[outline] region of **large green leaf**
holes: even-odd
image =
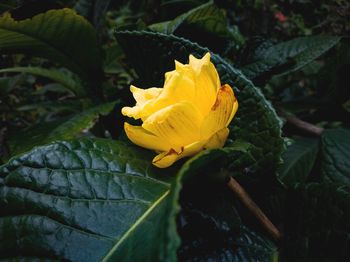
[[[249,79],[253,79],[264,76],[270,76],[273,74],[285,74],[299,69],[310,62],[316,59],[335,45],[340,41],[341,37],[331,36],[310,36],[306,37],[302,37],[298,38],[272,46],[260,53],[258,59],[254,62],[243,67],[242,71]]]
[[[350,129],[331,129],[323,132],[322,137],[322,164],[321,162],[323,176],[328,180],[336,182],[343,183],[350,186]]]
[[[0,53],[23,53],[43,57],[58,63],[72,70],[87,79],[99,78],[101,73],[101,61],[100,52],[95,30],[84,18],[76,14],[73,10],[66,9],[60,10],[51,10],[45,13],[37,15],[30,19],[16,21],[7,13],[0,18]]]
[[[13,68],[8,68],[0,69],[0,73],[12,73],[10,72],[26,73],[44,77],[48,78],[56,82],[61,84],[74,94],[78,96],[83,96],[85,95],[85,91],[80,80],[70,74],[66,73],[68,72],[63,72],[56,69],[47,69],[39,67],[11,67]]]
[[[71,139],[81,135],[82,131],[90,129],[98,119],[100,115],[106,115],[112,111],[116,103],[117,102],[112,102],[96,106],[61,121],[57,121],[35,125],[34,126],[16,133],[10,137],[8,141],[11,155],[15,155],[30,150],[35,146],[47,144],[55,140]]]
[[[169,169],[161,171],[151,165],[152,153],[148,151],[116,141],[101,139],[82,139],[66,142],[59,142],[46,146],[37,148],[12,160],[0,168],[0,258],[17,258],[21,256],[37,259],[51,259],[73,261],[176,261],[176,251],[179,241],[176,233],[175,214],[177,207],[175,201],[178,190],[175,178]]]
[[[252,154],[255,159],[246,164],[246,169],[252,171],[272,169],[279,163],[281,154],[283,147],[283,141],[281,137],[280,121],[271,105],[266,100],[260,91],[236,69],[220,57],[212,53],[212,60],[218,70],[222,83],[228,83],[233,87],[238,99],[239,107],[238,111],[230,127],[230,138],[234,140],[242,140],[254,145]],[[158,33],[140,31],[126,32],[117,32],[117,39],[132,63],[140,78],[138,85],[142,87],[161,86],[166,71],[174,70],[174,60],[187,63],[189,54],[192,54],[198,57],[202,57],[208,50],[200,46],[185,39],[170,35],[166,35]]]
[[[292,145],[290,145],[282,155],[283,163],[278,169],[278,173],[279,177],[284,183],[288,185],[292,185],[298,183],[306,182],[309,174],[315,162],[318,153],[319,147],[318,139],[299,137],[301,138],[296,138]]]

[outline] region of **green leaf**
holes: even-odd
[[[318,152],[319,148],[319,144],[318,139],[300,137],[295,139],[294,143],[288,147],[282,155],[283,163],[278,169],[278,174],[281,181],[287,185],[293,185],[297,183],[305,183],[311,170],[314,165]]]
[[[215,33],[219,35],[227,35],[227,21],[223,10],[219,9],[216,5],[211,2],[204,4],[197,7],[177,17],[173,20],[159,23],[148,26],[152,30],[167,34],[173,34],[180,26],[184,26],[190,24],[196,24],[210,32]]]
[[[218,70],[222,84],[227,83],[232,86],[236,94],[239,104],[239,109],[230,127],[230,138],[234,140],[242,140],[254,145],[251,153],[255,158],[246,163],[246,168],[252,171],[264,170],[264,171],[272,169],[279,163],[281,154],[283,147],[283,141],[281,137],[280,121],[271,105],[266,100],[260,91],[236,69],[220,57],[212,53],[212,60]],[[158,33],[140,31],[126,32],[117,32],[117,39],[140,77],[138,85],[142,87],[161,86],[164,78],[164,73],[174,69],[174,59],[187,64],[189,53],[198,57],[202,57],[208,50],[200,46],[185,39],[170,35],[166,35]]]
[[[243,37],[236,28],[228,26],[228,22],[225,11],[219,8],[211,0],[207,3],[199,6],[177,17],[173,20],[150,25],[149,28],[154,31],[167,34],[172,34],[190,39],[192,41],[208,47],[213,48],[213,50],[221,53],[232,43],[240,45],[243,41]]]
[[[341,39],[341,37],[331,36],[310,36],[306,37],[302,37],[298,38],[272,46],[260,53],[258,60],[243,67],[242,71],[249,79],[253,79],[268,75],[283,75],[299,69],[320,56],[337,44]]]
[[[100,115],[107,115],[115,106],[116,102],[102,104],[91,108],[62,121],[57,121],[39,124],[14,134],[9,139],[9,147],[12,156],[30,150],[35,146],[47,144],[55,140],[62,140],[75,138],[80,135],[83,131],[91,128],[98,119]]]
[[[74,9],[81,15],[92,22],[96,28],[100,27],[103,20],[107,11],[108,7],[110,3],[110,0],[79,0],[75,5]]]
[[[321,142],[322,140],[322,147],[321,151],[322,155],[321,159],[322,159],[321,167],[323,176],[328,180],[336,182],[345,184],[350,186],[350,161],[349,163],[350,155],[350,129],[331,129],[323,131]]]
[[[106,46],[104,49],[105,55],[103,69],[104,67],[104,72],[108,74],[114,74],[119,73],[124,71],[126,69],[123,69],[121,63],[119,63],[120,57],[123,56],[123,52],[118,44],[114,44],[112,45]]]
[[[60,71],[56,69],[47,69],[39,67],[14,67],[12,68],[8,68],[0,69],[0,73],[9,73],[14,72],[23,73],[27,73],[48,78],[56,82],[61,84],[74,94],[79,97],[85,95],[85,91],[83,86],[79,79],[69,74],[70,73]]]
[[[36,148],[29,152],[13,159],[7,164],[0,168],[0,257],[9,259],[21,256],[29,256],[36,259],[48,259],[76,261],[176,261],[176,247],[179,242],[176,231],[175,218],[177,207],[176,201],[178,190],[178,184],[170,169],[161,172],[150,163],[154,153],[116,141],[102,139],[80,139],[67,142],[59,142],[46,146]]]
[[[95,30],[84,18],[76,14],[73,10],[66,9],[60,10],[51,10],[45,13],[37,15],[30,19],[16,21],[7,13],[0,18],[0,51],[2,54],[7,53],[22,53],[42,57],[48,59],[64,66],[70,69],[84,78],[87,79],[99,78],[101,73],[101,58]]]

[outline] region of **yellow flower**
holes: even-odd
[[[125,123],[124,128],[129,139],[134,143],[142,147],[154,150],[159,153],[151,163],[160,168],[168,167],[181,158],[193,155],[204,149],[223,147],[229,133],[228,125],[237,111],[238,104],[231,87],[227,84],[221,86],[219,77],[215,67],[210,61],[210,53],[207,53],[201,60],[190,55],[188,64],[182,64],[175,60],[175,70],[166,73],[164,87],[160,88],[141,89],[134,86],[130,87],[137,104],[133,107],[126,107],[122,108],[122,114],[143,121],[142,126],[135,126]]]

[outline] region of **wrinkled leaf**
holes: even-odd
[[[299,69],[310,62],[316,59],[338,43],[341,39],[341,37],[331,36],[310,36],[304,37],[296,38],[286,42],[271,46],[259,54],[259,58],[254,62],[243,67],[242,72],[250,79],[254,79],[258,77],[266,76],[287,74],[288,73]]]
[[[46,146],[37,148],[12,160],[0,168],[0,257],[10,259],[22,256],[38,259],[47,259],[79,261],[175,261],[178,242],[175,225],[175,218],[177,186],[170,170],[162,173],[151,165],[152,153],[120,142],[102,139],[81,139],[67,142],[59,142]]]

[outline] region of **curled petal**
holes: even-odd
[[[170,144],[151,133],[140,126],[134,126],[129,124],[125,122],[124,127],[127,137],[135,144],[148,149],[159,151],[168,151],[170,147],[171,148]]]
[[[225,127],[227,127],[230,122],[235,114],[238,108],[238,103],[235,97],[232,89],[229,85],[225,84],[218,91],[216,100],[209,113],[204,119],[201,128],[201,135],[202,139],[207,139],[217,132]]]
[[[159,154],[153,159],[152,163],[156,166],[160,168],[165,168],[170,166],[178,160],[195,154],[206,148],[206,149],[219,148],[223,146],[226,140],[229,133],[228,128],[223,128],[216,133],[209,139],[206,141],[198,141],[184,147],[182,147],[180,151],[176,151],[176,150],[172,148],[168,151]]]
[[[183,149],[179,152],[173,149],[171,149],[158,155],[153,159],[152,163],[156,166],[160,168],[165,168],[170,166],[175,162],[180,159],[186,157],[191,156],[197,153],[203,149],[204,141],[199,141],[194,143],[193,143],[182,148]]]
[[[203,118],[196,108],[190,103],[186,101],[182,101],[173,105],[171,105],[158,111],[147,118],[143,123],[142,127],[148,131],[154,134],[161,139],[170,143],[177,152],[182,146],[187,145],[199,140],[200,136],[198,131]],[[171,148],[169,146],[168,150]]]
[[[151,100],[159,96],[163,89],[161,88],[157,88],[153,87],[153,88],[144,89],[138,88],[132,85],[130,87],[130,91],[131,91],[136,101],[136,105],[142,105],[150,100]]]
[[[157,88],[141,89],[131,85],[130,89],[136,101],[136,105],[133,107],[126,107],[122,108],[122,114],[129,117],[133,117],[135,119],[142,119],[146,117],[152,113],[152,111],[150,111],[150,106],[154,101],[161,93],[163,89],[161,88]]]

